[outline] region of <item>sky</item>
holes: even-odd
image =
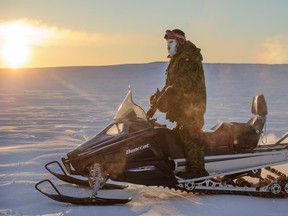
[[[288,64],[288,30],[287,26],[288,14],[288,0],[282,0],[180,0],[176,1],[168,0],[60,0],[0,0],[0,68],[13,67],[38,67],[108,65],[138,63],[145,63],[159,61],[168,61],[166,43],[163,37],[166,30],[178,28],[185,32],[186,38],[199,47],[204,58],[203,63],[249,63]]]

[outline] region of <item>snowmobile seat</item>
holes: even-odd
[[[265,126],[266,119],[266,115],[268,115],[268,111],[267,106],[264,95],[256,95],[253,99],[252,103],[252,107],[251,110],[254,115],[247,123],[249,125],[255,128],[255,130],[257,130],[262,131],[264,124]]]
[[[243,153],[248,152],[255,148],[258,144],[261,135],[266,121],[266,115],[268,114],[267,107],[264,95],[256,95],[252,101],[252,110],[253,116],[248,122],[244,123],[230,122],[231,123],[222,122],[212,128],[210,132],[205,132],[204,137],[206,142],[205,151],[205,155],[217,155],[224,154]]]
[[[234,143],[234,151],[237,153],[248,152],[255,148],[258,144],[261,135],[263,131],[264,126],[266,122],[266,116],[268,113],[267,105],[263,94],[259,95],[257,95],[253,97],[252,104],[252,108],[251,110],[254,115],[247,123],[234,123],[233,131]]]
[[[232,128],[231,130],[232,125],[231,123],[223,122],[221,122],[213,127],[210,131],[205,131],[204,134],[204,139],[206,144],[205,147],[205,155],[214,155],[231,154],[232,151],[233,153],[233,145],[231,145],[232,135]]]

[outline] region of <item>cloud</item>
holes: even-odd
[[[40,23],[30,22],[26,21],[28,20],[15,20],[17,21],[5,22],[0,22],[0,38],[2,43],[5,44],[12,42],[15,42],[20,41],[26,45],[33,46],[39,46],[44,45],[47,43],[56,36],[56,32],[44,26],[43,25],[42,27]]]
[[[261,45],[261,50],[258,54],[257,57],[260,61],[264,63],[277,64],[287,63],[288,61],[288,36],[282,35],[278,35],[265,40]]]
[[[26,41],[26,44],[33,46],[55,46],[64,47],[68,46],[72,47],[79,46],[102,46],[120,44],[127,44],[136,43],[140,40],[138,35],[112,34],[105,34],[94,32],[80,31],[63,27],[48,25],[40,21],[24,19],[14,21],[6,22],[0,22],[0,45],[7,40],[12,37],[16,37],[21,38]]]
[[[63,46],[100,46],[107,45],[124,44],[136,42],[135,39],[131,38],[131,36],[119,35],[114,35],[102,34],[94,32],[88,32],[80,31],[64,28],[53,27],[53,31],[56,33],[52,40],[50,41],[50,45]]]

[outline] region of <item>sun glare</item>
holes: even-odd
[[[5,66],[12,68],[16,68],[24,66],[25,64],[28,60],[30,56],[31,52],[30,53],[29,40],[32,38],[29,38],[29,30],[25,24],[20,22],[15,22],[11,23],[5,23],[7,24],[1,26],[0,33],[1,39],[2,37],[1,52],[1,56]]]
[[[5,44],[2,49],[2,57],[7,66],[11,68],[17,68],[22,66],[26,63],[30,56],[30,50],[27,44],[11,40],[11,42]]]

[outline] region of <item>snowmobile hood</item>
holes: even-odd
[[[110,151],[118,150],[118,148],[124,144],[126,139],[137,139],[137,137],[145,136],[146,133],[150,133],[152,129],[151,125],[147,118],[145,111],[139,106],[133,102],[131,89],[129,89],[128,93],[119,107],[117,112],[114,118],[114,122],[110,123],[105,129],[92,138],[81,144],[71,151],[66,154],[70,160],[76,160],[80,158],[88,157],[94,154],[102,154],[107,153]]]

